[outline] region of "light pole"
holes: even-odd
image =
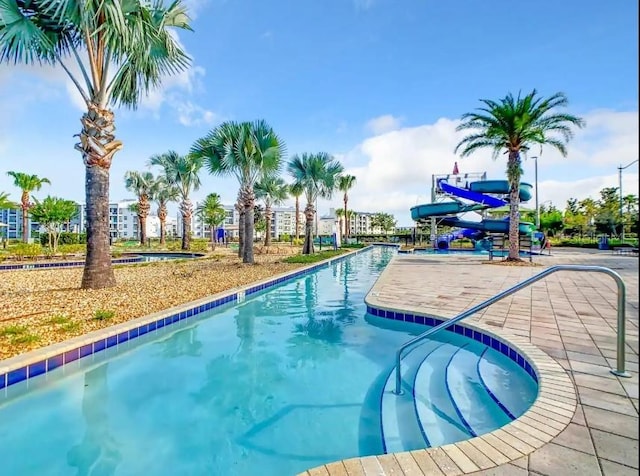
[[[618,166],[619,182],[619,210],[622,229],[621,234],[621,241],[624,245],[625,235],[624,228],[623,209],[623,205],[622,182],[622,171],[638,162],[639,158],[624,166]]]
[[[532,159],[534,159],[534,163],[535,197],[535,202],[536,216],[535,221],[536,221],[535,225],[538,230],[540,229],[540,213],[539,206],[538,183],[538,161],[537,163],[538,156],[533,156]]]

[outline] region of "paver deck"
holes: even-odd
[[[387,267],[366,298],[370,305],[448,318],[541,271],[546,266],[558,264],[582,264],[606,266],[621,274],[627,286],[627,330],[626,363],[632,378],[618,378],[609,372],[616,364],[616,317],[617,287],[611,276],[593,273],[559,272],[495,304],[466,321],[491,329],[498,335],[514,335],[543,351],[565,369],[575,389],[578,406],[564,405],[560,399],[547,403],[549,409],[563,413],[563,405],[575,409],[570,422],[562,423],[561,433],[545,438],[544,430],[533,435],[532,421],[527,421],[528,434],[513,435],[515,430],[498,430],[482,437],[481,443],[448,445],[437,449],[347,460],[308,470],[304,475],[452,475],[456,474],[509,475],[637,475],[639,471],[638,442],[638,389],[638,258],[584,250],[557,250],[550,256],[537,257],[535,261],[544,267],[519,267],[487,264],[482,257],[446,255],[398,255]],[[533,446],[526,445],[527,436]]]

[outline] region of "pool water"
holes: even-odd
[[[397,347],[414,335],[426,329],[421,325],[389,322],[376,326],[377,318],[367,315],[363,299],[396,250],[381,247],[364,252],[258,294],[237,305],[229,305],[167,327],[8,388],[4,399],[0,398],[0,473],[8,475],[234,475],[292,475],[318,465],[348,457],[379,453],[379,440],[370,436],[381,427],[363,428],[363,416],[372,384],[382,375],[388,375]],[[445,331],[442,342],[462,341],[466,338]]]

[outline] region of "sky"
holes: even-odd
[[[136,110],[116,109],[117,137],[125,144],[111,166],[110,201],[133,198],[123,185],[126,170],[145,170],[150,156],[172,150],[187,153],[193,142],[224,121],[265,119],[286,143],[288,154],[327,151],[343,162],[346,171],[358,179],[350,195],[349,208],[360,211],[393,213],[399,226],[411,226],[410,207],[430,201],[431,175],[450,173],[456,160],[461,173],[486,172],[489,179],[505,178],[506,158],[491,159],[491,151],[480,151],[465,159],[455,155],[454,147],[463,136],[455,130],[461,115],[480,106],[480,99],[499,99],[510,93],[537,91],[544,97],[561,91],[570,99],[566,111],[584,118],[587,124],[569,145],[567,158],[549,147],[531,152],[524,162],[524,181],[534,183],[534,155],[538,156],[539,202],[564,208],[567,198],[597,198],[601,187],[618,187],[618,168],[638,159],[638,2],[631,0],[611,2],[584,0],[518,2],[499,0],[485,2],[422,0],[191,0],[187,2],[194,32],[179,32],[179,40],[193,60],[189,70],[164,80],[161,87],[147,95]],[[0,189],[18,201],[20,194],[5,171],[14,170],[49,178],[52,183],[35,194],[36,198],[52,195],[84,202],[84,167],[79,153],[74,150],[83,105],[61,68],[1,64],[0,69]],[[212,177],[202,170],[202,187],[191,196],[196,201],[215,191],[229,204],[234,203],[238,186],[234,178]],[[623,171],[623,194],[638,194],[638,163]],[[320,214],[343,205],[340,193],[319,203]]]

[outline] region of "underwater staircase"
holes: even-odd
[[[531,387],[530,376],[506,362],[503,355],[477,341],[470,341],[461,346],[452,344],[443,336],[442,340],[428,340],[408,352],[402,360],[402,395],[395,395],[395,373],[393,368],[388,368],[380,374],[368,392],[360,423],[362,454],[375,454],[399,452],[438,446],[471,438],[494,430],[505,425],[522,414],[532,403]]]

